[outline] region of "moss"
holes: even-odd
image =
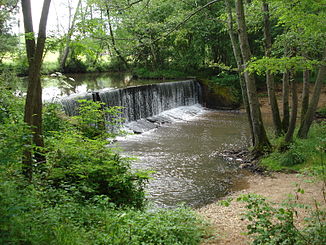
[[[205,100],[205,106],[209,108],[216,109],[236,109],[240,107],[240,101],[238,97],[235,94],[232,88],[228,86],[217,84],[211,80],[205,79],[200,79],[198,80],[203,87],[203,91]]]

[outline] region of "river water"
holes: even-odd
[[[139,159],[134,162],[132,167],[136,169],[151,170],[155,171],[146,188],[148,198],[158,207],[174,207],[182,203],[194,207],[198,207],[212,202],[224,195],[237,184],[243,173],[237,168],[237,164],[229,162],[218,156],[218,152],[229,149],[246,147],[249,143],[248,125],[245,114],[239,113],[207,110],[199,106],[195,106],[184,110],[173,110],[169,115],[173,122],[139,135],[135,135],[120,139],[118,143],[124,154],[128,156],[135,156]],[[163,82],[158,80],[132,80],[128,74],[114,73],[103,73],[99,74],[76,74],[68,75],[64,78],[47,76],[43,78],[43,100],[50,101],[59,97],[77,93],[82,93],[107,88],[119,88]],[[22,91],[26,90],[26,80],[22,86]]]
[[[43,101],[52,101],[63,96],[68,96],[72,94],[76,94],[89,92],[107,88],[124,88],[132,86],[144,85],[157,83],[161,83],[163,80],[159,80],[141,79],[142,80],[132,79],[131,74],[121,73],[109,73],[90,73],[70,74],[66,74],[63,76],[50,76],[52,75],[42,77],[42,91]],[[19,90],[23,92],[27,92],[27,78],[23,77],[20,86]],[[172,81],[170,80],[166,80],[163,82]]]
[[[133,164],[133,168],[147,170],[151,170],[155,171],[146,188],[148,199],[155,203],[159,207],[174,207],[181,203],[195,207],[199,207],[212,202],[224,195],[236,184],[243,174],[237,167],[237,164],[229,162],[218,156],[218,152],[228,149],[248,147],[249,141],[248,127],[245,114],[232,112],[214,111],[201,108],[201,112],[195,116],[184,120],[180,120],[140,135],[129,136],[124,139],[118,141],[120,146],[124,151],[125,155],[138,157],[138,160]]]

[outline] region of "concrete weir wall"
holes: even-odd
[[[125,118],[126,122],[130,122],[157,115],[165,111],[181,106],[189,106],[202,103],[202,91],[201,86],[196,80],[186,80],[184,81],[168,82],[149,85],[131,87],[116,89],[106,89],[95,92],[70,96],[61,99],[60,102],[62,104],[66,114],[71,116],[77,114],[78,100],[83,99],[98,101],[105,103],[108,106],[119,106],[123,107],[121,117]]]

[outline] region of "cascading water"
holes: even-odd
[[[185,80],[187,81],[169,82],[149,85],[139,86],[117,89],[112,89],[100,90],[99,92],[70,96],[60,100],[67,115],[76,115],[77,113],[78,100],[81,99],[95,100],[103,102],[108,106],[119,106],[123,107],[121,117],[125,118],[126,122],[130,122],[157,115],[164,111],[181,106],[188,106],[201,103],[202,97],[200,84],[194,80]]]

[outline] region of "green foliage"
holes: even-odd
[[[78,112],[79,115],[73,117],[74,121],[75,119],[77,129],[81,131],[84,136],[92,139],[101,138],[113,137],[115,135],[114,130],[116,130],[119,125],[119,123],[123,121],[123,119],[119,118],[120,111],[120,107],[104,107],[105,103],[99,102],[95,102],[88,100],[78,100],[79,105]],[[111,134],[107,133],[107,130],[111,130]]]
[[[275,208],[262,197],[258,195],[252,194],[248,194],[240,197],[236,200],[246,202],[246,209],[245,217],[249,220],[250,224],[246,226],[248,230],[248,235],[254,238],[253,244],[300,244],[301,238],[301,234],[296,228],[294,224],[294,215],[293,210],[284,208]]]
[[[87,65],[80,59],[76,57],[77,58],[72,58],[65,67],[64,70],[65,73],[85,73],[87,70]]]
[[[313,124],[313,125],[310,131],[308,139],[303,139],[295,138],[294,142],[284,147],[283,138],[275,139],[273,143],[276,144],[276,149],[279,149],[279,151],[277,150],[261,160],[262,165],[273,170],[293,170],[297,171],[308,167],[312,167],[320,162],[320,155],[325,156],[325,152],[321,151],[320,149],[323,145],[325,141],[326,129],[324,122],[319,124]]]
[[[62,106],[58,104],[52,103],[45,103],[43,107],[43,134],[45,137],[49,136],[53,136],[56,132],[63,131],[68,127],[69,127],[69,122],[64,118],[66,117],[63,112],[62,110]]]
[[[16,85],[17,79],[12,73],[8,72],[3,72],[0,76],[0,150],[0,168],[7,168],[17,161],[20,161],[22,154],[22,152],[25,146],[25,141],[31,136],[27,126],[23,121],[23,99],[19,98],[14,95],[16,89]]]
[[[326,106],[325,106],[321,108],[319,108],[316,112],[317,114],[322,117],[326,117]]]
[[[89,139],[71,131],[66,133],[60,133],[49,139],[47,143],[49,153],[47,155],[48,164],[46,173],[46,180],[48,180],[50,185],[56,188],[61,188],[68,191],[79,200],[88,200],[99,195],[104,195],[112,202],[119,206],[124,205],[139,207],[143,207],[144,197],[143,187],[148,177],[146,173],[136,172],[131,172],[130,167],[130,159],[119,156],[114,150],[106,146],[108,141],[95,140]]]
[[[95,202],[88,204],[82,204],[71,201],[68,194],[63,194],[65,201],[54,206],[47,204],[44,192],[31,185],[25,187],[12,181],[0,181],[0,244],[64,244],[68,245],[75,244],[136,244],[198,244],[204,234],[207,226],[190,210],[186,208],[180,208],[173,210],[166,210],[140,211],[132,209],[118,209],[108,203],[103,197],[99,197]]]
[[[231,74],[223,72],[220,73],[220,74],[214,77],[213,77],[212,81],[213,83],[223,87],[227,87],[231,89],[231,93],[234,101],[240,102],[242,97],[241,93],[241,89],[239,80],[239,76],[236,74]]]
[[[263,57],[260,59],[254,59],[249,63],[247,67],[247,71],[251,73],[257,73],[259,76],[268,72],[273,74],[282,73],[283,73],[288,70],[301,71],[308,69],[309,70],[313,70],[316,66],[321,64],[321,62],[314,60],[309,60],[305,58],[300,56],[295,56],[297,57],[284,57],[280,58],[268,57]]]
[[[286,203],[285,205],[276,207],[267,201],[261,196],[253,194],[248,194],[240,197],[236,200],[246,202],[246,211],[245,216],[250,223],[247,225],[248,233],[253,239],[253,244],[290,244],[288,245],[296,244],[300,245],[321,244],[325,244],[326,240],[326,219],[325,212],[317,207],[315,211],[311,213],[311,216],[306,220],[304,228],[300,230],[296,225],[295,218],[296,208],[310,208],[298,204],[294,202]],[[298,193],[304,194],[303,190],[299,188]]]
[[[184,78],[188,75],[187,74],[181,71],[173,70],[157,69],[159,70],[152,71],[145,68],[139,68],[134,70],[134,76],[138,78],[145,79],[169,79]]]

